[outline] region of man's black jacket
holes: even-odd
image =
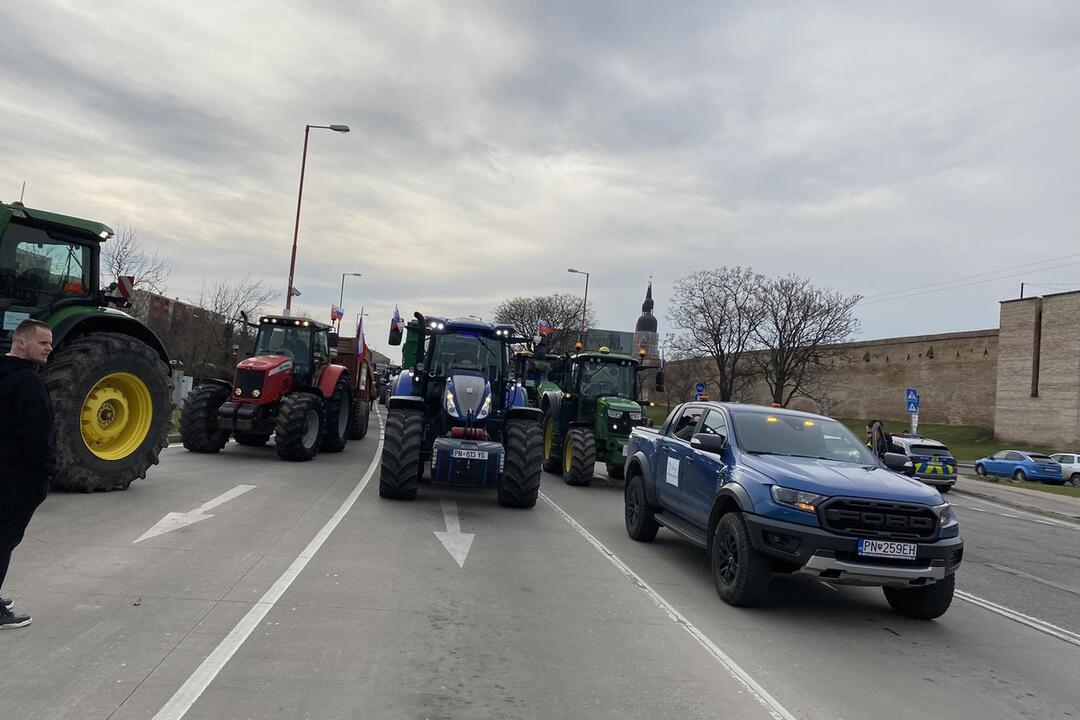
[[[45,384],[31,361],[3,354],[0,358],[0,475],[25,477],[46,480],[53,475],[55,463],[55,450],[51,410]]]

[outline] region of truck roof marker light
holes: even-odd
[[[610,348],[606,346],[601,346],[598,351],[598,352],[602,354],[606,354],[610,353]]]
[[[777,420],[779,419],[774,416],[769,416],[765,419],[767,423],[775,423],[780,422]]]
[[[802,424],[806,427],[811,427],[815,426],[815,422],[811,420],[805,420]]]

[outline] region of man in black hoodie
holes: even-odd
[[[0,359],[0,590],[2,588],[13,550],[21,541],[35,510],[45,499],[54,469],[54,444],[51,409],[45,384],[36,369],[45,365],[52,348],[52,332],[48,325],[36,320],[23,320],[14,331],[11,351]],[[0,629],[23,627],[31,623],[31,616],[13,613],[11,600],[0,597]]]

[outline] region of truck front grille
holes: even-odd
[[[819,518],[824,529],[842,535],[915,541],[936,539],[939,519],[928,506],[917,504],[853,498],[834,498],[823,504],[819,512]]]

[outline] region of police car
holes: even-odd
[[[906,434],[893,434],[892,443],[911,459],[915,470],[915,477],[937,489],[942,493],[948,492],[957,481],[957,460],[943,443],[916,435]]]

